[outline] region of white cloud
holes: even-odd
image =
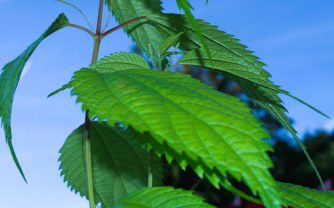
[[[327,122],[326,122],[324,126],[325,130],[330,131],[334,130],[334,119],[331,120]]]

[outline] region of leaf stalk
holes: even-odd
[[[74,24],[69,23],[67,26],[71,27],[76,28],[83,31],[87,33],[93,37],[96,35],[90,30],[82,26]]]
[[[115,27],[108,30],[102,34],[102,38],[103,38],[113,32],[127,25],[143,19],[148,18],[145,16],[141,16],[136,18],[135,18],[127,21]]]
[[[148,154],[148,187],[153,187],[153,150],[150,150]]]
[[[84,146],[85,160],[86,170],[88,189],[88,196],[90,207],[91,208],[95,208],[94,190],[93,175],[92,167],[91,152],[91,139],[90,134],[91,122],[89,118],[89,111],[87,108],[85,115],[85,119],[84,138]],[[96,32],[97,33],[93,34],[94,40],[94,47],[92,57],[91,64],[95,63],[95,62],[98,58],[99,51],[101,42],[101,27],[104,1],[102,0],[99,1],[99,6],[97,24]]]

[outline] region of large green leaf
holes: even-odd
[[[270,79],[271,75],[261,67],[256,66],[246,59],[228,51],[211,51],[212,57],[209,57],[203,49],[199,49],[188,52],[180,59],[178,63],[209,68],[222,72],[226,75],[233,79],[242,87],[246,94],[255,104],[271,113],[293,136],[297,142],[298,142],[316,173],[321,183],[322,183],[321,177],[315,165],[307,152],[305,147],[299,139],[294,129],[286,115],[287,111],[284,107],[278,93],[282,93],[290,95],[288,92],[281,90],[279,86],[273,84],[273,83]]]
[[[218,92],[185,75],[177,73],[167,73],[154,71],[132,70],[121,71],[110,73],[102,73],[89,69],[84,69],[77,71],[71,82],[74,94],[78,95],[77,101],[83,103],[83,109],[90,109],[92,117],[96,115],[98,119],[105,120],[111,125],[119,121],[125,126],[130,125],[140,132],[149,132],[153,138],[147,140],[159,154],[165,154],[170,158],[176,159],[181,165],[188,164],[201,176],[205,174],[215,185],[214,179],[221,183],[227,172],[238,180],[243,179],[254,193],[258,193],[267,207],[279,207],[279,198],[273,187],[274,183],[268,169],[273,165],[266,153],[271,148],[263,139],[268,137],[267,133],[262,129],[260,124],[255,120],[247,106],[238,99]]]
[[[111,127],[104,123],[93,122],[91,128],[92,164],[95,196],[98,203],[102,203],[104,207],[112,207],[116,201],[130,193],[148,186],[148,153],[136,143],[133,139],[135,133],[120,127]],[[69,136],[60,151],[61,155],[59,159],[61,172],[69,187],[76,192],[79,192],[81,196],[88,196],[84,155],[84,146],[83,141],[84,135],[84,127],[81,126]],[[154,159],[154,173],[155,185],[161,184],[160,180],[161,176],[161,167],[156,157]]]
[[[145,188],[141,190],[134,192],[118,202],[115,208],[191,208],[212,208],[214,207],[204,202],[202,198],[194,195],[191,191],[187,191],[179,189],[175,189],[171,187],[154,187],[152,188]]]
[[[106,0],[110,1],[112,12],[113,14],[120,23],[124,23],[130,20],[138,17],[154,15],[162,15],[162,9],[160,0]],[[158,60],[158,50],[160,45],[162,41],[161,37],[159,33],[155,27],[149,24],[143,24],[147,21],[144,19],[131,24],[124,27],[125,30],[132,39],[134,41],[135,41],[139,48],[144,52],[156,63]]]
[[[283,183],[278,183],[278,187],[277,189],[282,198],[283,203],[287,206],[289,206],[293,208],[333,208],[334,206],[334,191],[320,191],[303,187],[302,186]]]
[[[12,105],[15,92],[23,70],[26,63],[39,44],[46,38],[53,33],[64,27],[68,24],[68,20],[64,14],[60,14],[59,16],[43,34],[34,42],[19,56],[15,59],[9,63],[5,65],[0,76],[0,114],[1,122],[3,126],[5,133],[6,140],[8,144],[15,163],[24,179],[26,180],[22,170],[15,154],[12,144],[11,121],[11,117]]]

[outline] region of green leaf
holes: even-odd
[[[289,206],[293,208],[333,208],[334,206],[334,191],[320,191],[303,187],[302,186],[283,183],[278,183],[278,185],[277,189],[282,198],[283,203],[287,206]]]
[[[111,5],[112,13],[116,18],[119,23],[124,23],[130,20],[138,17],[154,15],[162,15],[162,9],[160,0],[109,0]],[[162,41],[161,37],[159,33],[155,27],[149,24],[143,24],[148,21],[144,19],[130,24],[124,27],[124,29],[127,33],[143,52],[145,52],[152,60],[156,64],[158,64],[158,50],[160,45]]]
[[[191,65],[203,67],[208,68],[222,72],[229,73],[227,74],[245,79],[253,83],[264,87],[269,88],[277,92],[280,91],[279,87],[275,85],[269,80],[270,74],[266,71],[260,67],[256,67],[245,59],[241,57],[237,56],[229,51],[217,51],[211,50],[211,60],[207,53],[202,49],[195,50],[188,52],[186,52],[184,56],[178,61],[178,64]]]
[[[195,31],[203,47],[207,53],[210,58],[211,58],[211,51],[210,51],[207,43],[197,22],[191,11],[193,9],[192,5],[187,1],[189,0],[177,0],[177,2],[179,9],[183,9],[188,20],[191,25]]]
[[[111,127],[104,123],[93,122],[91,128],[92,165],[95,196],[97,203],[102,203],[104,207],[112,207],[116,201],[130,193],[145,187],[147,187],[148,179],[148,153],[136,143],[133,139],[135,133],[117,126]],[[64,180],[73,191],[79,192],[81,196],[88,196],[84,155],[84,145],[83,141],[84,135],[84,126],[82,125],[69,136],[60,151],[61,155],[59,159],[60,163],[61,175],[64,175]],[[154,185],[162,184],[160,180],[162,170],[156,156],[153,163],[154,177]]]
[[[296,131],[293,127],[289,120],[289,119],[286,115],[287,111],[283,105],[283,103],[279,96],[278,97],[277,91],[272,90],[265,87],[259,86],[252,83],[247,80],[240,78],[234,78],[237,83],[241,86],[247,95],[252,101],[256,105],[266,110],[272,114],[282,125],[286,129],[291,133],[293,137],[299,145],[304,153],[307,159],[311,165],[313,170],[314,170],[321,185],[324,187],[323,181],[321,176],[316,166],[310,156],[305,146],[298,136]]]
[[[129,195],[123,199],[118,202],[115,208],[177,208],[212,208],[214,207],[204,202],[202,198],[194,195],[191,191],[187,191],[179,189],[175,189],[171,187],[155,187],[151,188],[145,188],[135,192]]]
[[[268,111],[291,133],[302,149],[315,172],[320,182],[323,183],[320,175],[314,163],[310,157],[304,146],[298,137],[295,130],[292,126],[289,120],[285,114],[287,111],[284,107],[281,100],[278,95],[278,93],[283,93],[294,97],[287,92],[281,89],[270,80],[271,75],[261,67],[257,66],[246,59],[235,54],[230,51],[211,51],[212,57],[210,58],[202,48],[197,50],[194,50],[187,53],[177,63],[182,64],[198,66],[214,69],[224,73],[228,76],[236,81],[243,89],[248,97],[258,106]]]
[[[265,152],[272,149],[263,139],[268,137],[267,133],[262,129],[260,124],[255,120],[248,107],[238,99],[218,92],[194,79],[182,74],[137,70],[129,70],[110,73],[101,73],[88,69],[80,69],[75,75],[71,82],[74,94],[78,95],[77,102],[83,102],[83,109],[90,109],[91,114],[101,120],[105,120],[111,125],[119,121],[125,126],[130,125],[140,132],[149,132],[153,137],[144,141],[150,144],[158,154],[165,154],[168,159],[176,159],[182,166],[189,165],[201,176],[205,175],[215,185],[222,182],[227,173],[239,180],[243,179],[254,193],[258,193],[268,207],[279,207],[279,198],[273,187],[274,183],[268,169],[273,165]]]
[[[15,152],[12,145],[11,121],[11,117],[12,105],[15,92],[21,76],[21,74],[26,63],[39,44],[46,38],[53,33],[64,27],[68,24],[68,20],[64,14],[60,14],[58,17],[44,33],[34,42],[19,56],[15,59],[3,67],[0,77],[0,115],[1,123],[3,126],[7,143],[8,143],[11,153],[16,165],[25,181],[26,181],[24,174],[16,156]]]

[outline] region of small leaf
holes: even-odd
[[[210,204],[205,203],[203,199],[199,197],[194,195],[191,191],[187,191],[179,189],[175,189],[171,187],[154,187],[152,188],[145,188],[135,192],[127,196],[121,200],[116,204],[115,208],[177,208],[214,208]]]
[[[70,89],[71,87],[71,86],[69,83],[62,86],[62,87],[54,91],[47,96],[47,98],[49,98],[57,94],[62,91],[67,90],[65,89]]]
[[[278,183],[278,185],[277,189],[281,197],[284,204],[284,205],[289,206],[293,208],[333,208],[334,206],[334,191],[320,191],[303,187],[302,186],[283,183]]]
[[[102,203],[104,208],[112,207],[116,201],[130,193],[140,189],[146,187],[148,182],[148,164],[147,157],[148,153],[136,143],[133,139],[135,133],[120,127],[111,127],[104,123],[93,122],[91,128],[92,165],[95,196],[98,203]],[[84,127],[81,126],[69,136],[60,151],[61,155],[59,159],[60,163],[61,175],[64,175],[64,179],[72,191],[79,192],[81,196],[88,196],[84,155],[83,149]],[[153,161],[154,179],[154,185],[162,184],[160,179],[162,170],[157,158],[155,156]]]
[[[90,68],[94,70],[96,70],[102,73],[108,72],[112,72],[126,70],[131,69],[136,70],[134,69],[146,70],[150,68],[148,63],[147,62],[144,58],[137,54],[120,52],[121,53],[115,53],[109,56],[103,58],[94,63]],[[110,69],[113,69],[113,71],[110,71]]]
[[[25,181],[26,181],[24,174],[20,165],[17,158],[12,145],[11,120],[11,114],[13,101],[15,92],[21,76],[21,74],[26,63],[39,44],[46,38],[53,33],[64,27],[68,24],[68,20],[64,14],[60,14],[58,17],[44,33],[34,42],[19,56],[15,59],[3,67],[0,77],[0,115],[1,123],[3,126],[7,143],[8,143],[11,153],[16,165]]]
[[[184,33],[182,32],[179,33],[171,36],[165,40],[163,42],[160,46],[159,48],[160,50],[159,49],[160,53],[160,56],[166,55],[165,54],[168,50],[169,49],[173,46],[175,46],[179,40],[180,36]]]
[[[265,204],[270,207],[279,207],[279,198],[274,188],[274,182],[268,170],[272,164],[266,152],[272,148],[262,139],[269,137],[260,124],[255,120],[248,107],[238,99],[228,95],[220,93],[188,76],[176,73],[169,73],[145,70],[128,70],[109,73],[101,73],[88,69],[83,69],[76,72],[72,81],[73,93],[79,96],[77,102],[83,102],[83,109],[90,109],[91,115],[101,120],[105,120],[111,125],[120,121],[122,125],[126,126],[130,125],[141,133],[148,132],[152,135],[152,139],[142,141],[150,144],[158,154],[166,154],[166,156],[177,160],[179,164],[189,165],[200,175],[204,174],[216,185],[213,181],[223,181],[224,176],[228,173],[238,180],[243,179],[253,192],[259,194]]]

